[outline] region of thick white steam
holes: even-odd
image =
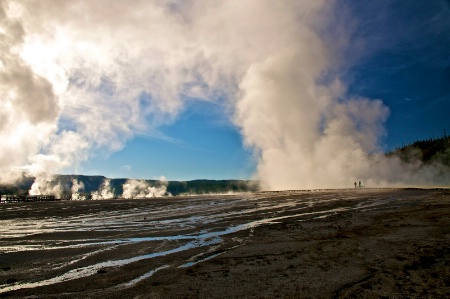
[[[398,161],[391,161],[378,154],[378,139],[383,133],[383,123],[390,113],[379,99],[345,98],[346,86],[333,73],[346,62],[340,61],[347,37],[344,31],[331,38],[320,36],[334,19],[331,13],[335,1],[317,0],[268,1],[261,0],[237,1],[164,1],[69,1],[49,0],[23,1],[5,0],[0,2],[0,138],[0,181],[8,181],[23,170],[39,177],[30,192],[37,192],[48,177],[46,173],[76,168],[77,164],[97,154],[120,150],[128,140],[138,133],[165,139],[157,131],[158,126],[173,121],[184,107],[186,98],[212,101],[225,97],[235,114],[233,120],[242,133],[245,144],[254,150],[258,165],[256,177],[268,188],[350,187],[353,181],[360,179],[375,185],[388,184],[431,183],[436,176],[432,169],[427,169],[425,179],[413,174]],[[130,181],[124,189],[124,197],[159,195],[163,190],[151,190],[140,181]],[[107,198],[113,193],[106,182],[104,188],[92,197]]]
[[[42,175],[38,177],[37,176],[29,192],[30,195],[52,195],[56,197],[58,199],[62,198],[62,197],[64,193],[64,186],[62,185],[60,181],[56,180],[54,175]]]
[[[450,169],[442,165],[424,165],[419,161],[406,165],[396,157],[386,157],[379,146],[379,139],[386,133],[383,128],[384,123],[389,115],[389,110],[379,99],[353,98],[346,97],[346,87],[333,72],[337,69],[345,66],[345,61],[336,61],[336,57],[344,57],[338,51],[350,47],[341,44],[348,39],[344,31],[332,38],[321,38],[316,27],[310,24],[319,16],[311,14],[295,21],[292,26],[296,29],[287,41],[287,46],[279,49],[263,60],[252,63],[240,83],[240,93],[236,103],[236,122],[241,128],[246,144],[255,150],[258,160],[257,177],[262,183],[264,189],[327,188],[351,187],[353,183],[361,181],[368,186],[403,186],[407,185],[426,186],[439,184],[444,185],[450,181]],[[327,11],[321,10],[319,14]]]
[[[100,187],[100,189],[91,193],[92,199],[95,200],[107,199],[111,199],[115,197],[114,191],[111,185],[111,180],[109,179],[105,179]]]
[[[83,191],[85,187],[83,182],[75,179],[72,180],[71,195],[71,200],[86,200],[86,196],[85,195],[82,191]]]
[[[158,186],[152,186],[144,180],[127,180],[125,184],[123,184],[123,192],[122,197],[127,199],[142,198],[149,198],[166,196],[167,194],[166,190],[167,190],[168,181],[160,180]]]

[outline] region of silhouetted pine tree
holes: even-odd
[[[444,129],[443,137],[436,138],[432,138],[424,140],[417,140],[405,146],[400,147],[395,149],[387,154],[387,156],[397,156],[403,161],[407,163],[415,161],[418,159],[424,163],[431,163],[435,162],[450,166],[450,135],[449,137]]]

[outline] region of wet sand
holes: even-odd
[[[266,193],[157,199],[0,204],[0,297],[53,298],[365,298],[448,298],[450,294],[450,190],[382,190],[360,189],[290,193]]]

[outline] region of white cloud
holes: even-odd
[[[321,186],[344,186],[361,177],[379,183],[384,182],[386,169],[373,170],[381,165],[398,165],[382,160],[374,163],[369,154],[377,151],[377,141],[388,113],[387,109],[381,102],[358,98],[345,100],[345,84],[328,74],[344,65],[340,51],[345,48],[346,32],[337,31],[331,42],[318,34],[332,20],[333,1],[320,0],[272,1],[116,1],[63,1],[55,0],[23,1],[8,0],[0,2],[0,98],[0,138],[4,145],[0,150],[0,180],[10,179],[13,169],[27,169],[34,173],[55,172],[64,167],[75,167],[79,162],[88,160],[93,150],[118,151],[136,134],[153,134],[158,126],[173,121],[184,107],[186,97],[212,100],[219,95],[225,96],[235,111],[234,123],[240,128],[245,143],[254,150],[259,159],[257,176],[270,188]],[[330,76],[326,84],[320,84],[326,74]]]

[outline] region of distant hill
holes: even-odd
[[[64,198],[72,198],[73,189],[75,185],[82,186],[76,190],[82,197],[91,198],[93,192],[100,194],[107,183],[107,189],[114,198],[122,197],[124,190],[135,197],[144,197],[144,195],[151,198],[151,194],[176,196],[181,195],[212,194],[238,192],[251,192],[260,190],[258,182],[249,180],[208,180],[172,181],[163,182],[156,180],[129,180],[125,178],[110,179],[103,176],[69,175],[54,175],[51,181],[46,181],[47,190],[54,190],[57,185],[59,192],[59,197]],[[35,177],[28,177],[24,175],[20,181],[10,185],[0,185],[0,194],[6,195],[10,194],[21,195],[27,195],[35,180]],[[46,194],[52,192],[42,192]]]
[[[259,191],[259,186],[258,182],[254,181],[246,180],[193,180],[184,182],[176,181],[168,181],[167,192],[169,192],[173,195],[186,194],[203,194],[218,193],[241,192],[248,192]]]
[[[431,164],[436,163],[448,166],[450,167],[450,137],[444,132],[443,136],[439,138],[433,138],[425,140],[416,141],[387,153],[387,156],[396,156],[400,158],[403,162],[408,163],[419,160],[425,164]]]
[[[73,198],[74,187],[80,186],[76,192],[80,194],[80,198],[92,198],[93,193],[101,194],[101,190],[107,190],[110,197],[118,198],[126,194],[134,194],[130,197],[145,197],[167,195],[177,196],[182,195],[213,194],[219,194],[235,192],[250,192],[259,191],[260,187],[258,182],[249,180],[209,180],[171,181],[163,182],[156,180],[135,180],[130,184],[129,180],[125,178],[110,179],[103,176],[67,175],[54,175],[52,180],[44,182],[50,187],[46,190],[52,190],[58,188],[60,197],[65,198]],[[396,156],[406,163],[411,163],[416,161],[420,161],[425,164],[440,164],[450,167],[450,137],[444,133],[442,137],[423,140],[419,140],[405,146],[400,147],[386,154],[388,156]],[[35,177],[30,177],[23,175],[22,179],[13,184],[7,185],[0,185],[0,194],[5,195],[26,195],[35,181]],[[45,195],[55,195],[53,194],[42,194]]]
[[[15,183],[13,184],[1,185],[0,183],[0,194],[3,195],[27,195],[30,188],[34,181],[34,178],[23,175],[21,179]]]

